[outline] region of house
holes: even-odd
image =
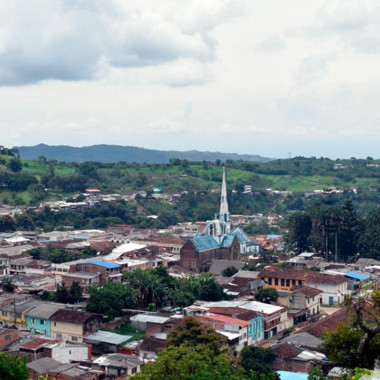
[[[51,336],[57,338],[64,339],[76,342],[83,342],[85,336],[98,331],[103,319],[102,315],[98,314],[66,309],[60,309],[53,314],[50,318],[51,324]]]
[[[259,273],[259,277],[263,279],[267,286],[274,288],[277,290],[289,290],[295,286],[303,286],[306,280],[308,271],[304,270],[289,268],[283,268],[271,266],[267,266]]]
[[[82,288],[86,288],[95,284],[100,284],[100,279],[101,275],[100,272],[93,273],[89,272],[68,272],[70,273],[66,273],[62,274],[62,282],[65,283],[66,287],[70,287],[74,282],[77,282]]]
[[[111,353],[115,353],[119,352],[121,347],[125,345],[128,341],[132,339],[132,336],[116,334],[108,331],[99,330],[92,334],[85,337],[83,342],[90,344],[92,347],[92,352],[95,354]]]
[[[101,356],[93,361],[94,368],[99,369],[105,372],[106,376],[113,378],[123,377],[130,376],[140,372],[141,367],[143,364],[143,360],[135,356],[118,353],[114,353]]]
[[[242,308],[255,311],[263,315],[264,321],[264,340],[267,340],[275,336],[283,330],[284,322],[284,316],[281,314],[286,313],[286,309],[281,306],[273,305],[255,301],[252,301],[241,305]]]
[[[158,351],[162,349],[166,349],[167,343],[165,339],[161,339],[155,336],[148,336],[150,337],[145,337],[139,348],[140,352],[139,351],[140,357],[144,360],[148,360],[155,359],[157,356]]]
[[[145,330],[151,329],[153,328],[155,333],[156,332],[161,331],[162,325],[171,319],[169,318],[171,317],[148,314],[138,314],[130,318],[130,322],[132,327],[137,329],[138,330]]]
[[[61,339],[55,339],[37,338],[23,344],[19,349],[20,356],[26,356],[30,362],[31,361],[45,357],[57,360],[63,363],[69,363],[72,361],[82,361],[91,360],[91,349],[88,345],[68,343]]]
[[[51,326],[50,318],[54,313],[64,307],[61,305],[56,305],[49,303],[41,303],[36,306],[27,310],[24,314],[26,318],[26,329],[31,331],[31,333],[36,333],[36,332],[49,337],[51,336],[51,331],[50,324]]]
[[[288,315],[293,317],[294,324],[304,322],[315,316],[319,314],[320,310],[320,295],[322,292],[321,290],[313,288],[306,286],[301,287],[297,287],[290,291],[278,291],[279,296],[277,300],[278,303],[288,308]]]
[[[313,366],[313,364],[317,362],[321,362],[325,357],[325,355],[319,352],[306,349],[302,348],[299,346],[290,342],[281,342],[271,347],[272,351],[274,355],[274,359],[272,363],[272,367],[274,371],[282,371],[299,372],[308,373]]]
[[[348,280],[342,275],[336,275],[294,268],[281,268],[272,266],[268,266],[261,271],[259,275],[265,282],[268,286],[280,290],[291,290],[293,287],[297,286],[301,287],[306,285],[307,286],[321,290],[320,299],[320,304],[332,306],[343,304],[345,297],[349,294],[348,287]]]
[[[26,365],[29,371],[29,380],[37,380],[41,376],[47,376],[49,379],[52,378],[59,380],[97,380],[104,377],[104,372],[102,372],[79,366],[79,364],[73,363],[63,363],[59,361],[49,358],[45,357],[31,362]]]
[[[26,319],[25,312],[41,303],[41,301],[33,300],[23,300],[18,302],[16,301],[12,302],[0,307],[1,313],[1,319],[2,325],[13,325],[20,330],[26,330]]]
[[[0,351],[4,351],[7,346],[16,341],[19,339],[19,331],[15,329],[12,329],[0,328]]]
[[[361,289],[364,286],[370,283],[371,281],[371,277],[366,275],[362,273],[354,272],[349,272],[344,274],[344,275],[348,280],[348,289],[353,291],[357,291]]]
[[[250,310],[246,310],[242,308],[238,307],[210,307],[209,312],[213,314],[220,314],[243,320],[249,322],[248,329],[248,340],[251,341],[251,345],[254,345],[262,343],[264,339],[264,319],[263,315],[255,311]]]
[[[104,283],[107,281],[121,282],[122,274],[120,273],[121,269],[120,265],[109,262],[103,261],[98,261],[94,260],[92,261],[86,261],[78,262],[70,266],[70,272],[77,272],[100,273],[100,283]]]
[[[210,314],[206,315],[202,315],[194,317],[199,321],[211,327],[217,332],[226,337],[228,342],[229,347],[231,347],[236,351],[240,352],[243,348],[248,346],[252,344],[252,335],[248,336],[248,327],[250,324],[249,322],[236,318],[232,318],[227,316],[215,314]]]

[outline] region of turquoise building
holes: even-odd
[[[64,307],[61,305],[56,305],[49,303],[44,303],[30,309],[24,313],[26,318],[26,329],[31,331],[33,333],[39,333],[47,336],[51,336],[51,330],[50,325],[51,327],[50,317],[58,310]]]

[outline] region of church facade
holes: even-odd
[[[228,206],[226,180],[225,173],[225,168],[223,168],[223,177],[221,193],[220,210],[214,220],[207,221],[206,226],[202,234],[197,234],[192,238],[187,240],[180,251],[180,255],[181,267],[185,270],[196,273],[203,272],[207,272],[213,260],[220,260],[241,261],[242,253],[250,251],[247,248],[251,241],[238,226],[235,230],[231,231],[230,215]]]

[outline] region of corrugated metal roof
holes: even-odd
[[[132,336],[124,335],[117,334],[112,332],[99,330],[95,333],[90,335],[85,338],[86,341],[96,341],[119,345],[126,342],[132,338]]]
[[[119,267],[121,266],[113,263],[101,261],[90,261],[86,262],[81,262],[77,264],[92,264],[109,269],[117,268],[121,268]]]
[[[143,322],[159,323],[160,324],[164,323],[170,319],[170,317],[166,317],[151,315],[143,314],[139,314],[130,318],[130,321]]]
[[[233,235],[229,235],[225,237],[224,237],[222,242],[221,247],[231,247],[232,244],[235,236]]]
[[[369,277],[363,274],[355,272],[349,272],[345,274],[345,276],[351,278],[361,281],[368,279]]]
[[[205,251],[213,249],[218,249],[219,247],[218,243],[217,243],[211,235],[196,235],[195,237],[191,239],[191,240],[195,247],[197,251],[202,252],[200,251]]]

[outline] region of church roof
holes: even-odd
[[[221,246],[221,247],[228,248],[226,247],[231,247],[232,244],[235,236],[233,235],[227,235],[229,236],[225,236],[222,241]]]
[[[191,239],[191,240],[195,247],[197,251],[202,252],[200,251],[205,251],[213,249],[218,249],[219,247],[218,243],[217,243],[211,235],[196,235],[195,237]]]

